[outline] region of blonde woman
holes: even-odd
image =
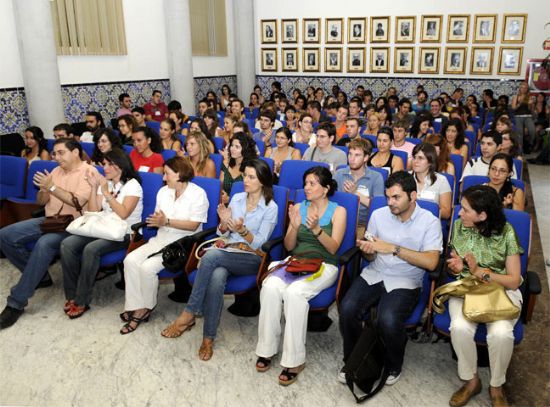
[[[209,157],[209,142],[205,135],[199,131],[191,131],[186,140],[185,146],[191,165],[193,168],[195,176],[199,176],[212,178],[216,178],[216,170],[214,162]]]

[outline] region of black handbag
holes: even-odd
[[[162,263],[166,270],[173,273],[177,273],[183,271],[188,260],[195,240],[193,236],[186,236],[169,244],[159,251],[147,256],[150,258],[161,253],[162,257]]]

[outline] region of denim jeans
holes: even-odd
[[[185,310],[193,314],[202,313],[204,317],[203,337],[211,339],[215,339],[221,313],[223,306],[223,297],[227,279],[230,274],[235,275],[252,275],[257,274],[261,261],[261,257],[254,254],[234,253],[228,252],[221,250],[212,249],[207,251],[202,258],[193,286],[191,294],[187,304]]]
[[[397,289],[387,292],[382,281],[370,286],[363,277],[358,277],[354,281],[340,304],[340,316],[339,320],[344,346],[344,362],[349,357],[362,332],[363,327],[362,323],[366,313],[370,311],[370,308],[377,305],[377,323],[386,347],[386,364],[390,371],[401,371],[407,338],[405,328],[405,323],[419,300],[420,289]]]
[[[61,258],[65,295],[67,300],[72,299],[80,306],[89,305],[91,301],[93,286],[95,282],[95,278],[100,265],[101,256],[116,251],[127,248],[129,244],[130,236],[128,233],[122,242],[94,238],[75,235],[71,235],[62,241],[61,248]]]
[[[521,115],[515,117],[516,124],[516,128],[519,134],[518,141],[522,150],[524,145],[527,146],[532,146],[535,140],[535,134],[536,134],[534,121],[532,116],[528,115]],[[525,129],[527,130],[527,134],[525,134]]]
[[[61,241],[70,235],[67,233],[54,233],[42,234],[40,227],[45,218],[41,217],[27,220],[10,225],[0,230],[0,243],[2,251],[12,264],[16,266],[22,273],[20,280],[12,289],[7,301],[7,305],[14,308],[22,310],[28,303],[28,299],[33,295],[37,285],[47,272],[49,266],[54,257],[58,254]],[[26,243],[37,241],[32,251],[27,250]]]

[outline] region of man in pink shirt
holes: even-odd
[[[120,106],[116,113],[117,118],[124,115],[130,115],[132,114],[131,105],[132,107],[132,102],[130,96],[126,93],[121,93],[118,98],[119,100]]]
[[[403,120],[398,120],[393,123],[394,138],[391,150],[395,150],[407,152],[407,170],[410,170],[412,165],[412,153],[415,146],[414,144],[405,140],[407,132],[408,127],[408,123]]]
[[[148,121],[154,121],[161,122],[168,117],[168,109],[165,103],[161,101],[162,92],[158,90],[153,90],[152,97],[150,102],[146,103],[143,107],[145,111],[146,119]]]

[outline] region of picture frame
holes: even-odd
[[[464,43],[468,42],[469,34],[469,29],[470,15],[448,15],[447,34],[447,43]]]
[[[367,17],[356,18],[358,17],[349,17],[348,20],[348,44],[365,44],[367,37]]]
[[[467,47],[445,47],[444,69],[443,70],[445,74],[464,74],[467,60]]]
[[[281,21],[282,43],[297,43],[298,39],[298,19],[283,19]]]
[[[313,19],[309,18],[307,19],[303,19],[303,43],[320,43],[320,37],[321,39],[320,32],[321,27],[320,24],[320,19]]]
[[[522,61],[523,47],[500,47],[499,52],[499,60],[497,73],[500,75],[519,75],[521,72]]]
[[[371,23],[370,42],[375,43],[384,43],[389,42],[390,34],[390,16],[384,16],[382,17],[371,17]]]
[[[501,43],[525,43],[525,36],[527,21],[527,14],[504,14],[504,18],[502,30]]]
[[[325,21],[325,44],[342,44],[344,36],[343,33],[344,27],[343,18],[326,18]]]
[[[389,47],[370,47],[370,72],[375,73],[389,73],[390,56]]]
[[[365,73],[366,52],[364,47],[358,47],[354,48],[350,46],[347,50],[347,72],[352,73]]]
[[[261,40],[262,44],[275,44],[278,42],[277,37],[278,39],[277,33],[277,20],[274,19],[270,20],[261,20]]]
[[[472,47],[471,55],[470,68],[470,74],[477,75],[491,75],[493,70],[494,47]]]
[[[324,61],[325,63],[324,68],[325,66],[324,72],[342,72],[342,48],[325,48],[325,56]]]
[[[414,69],[414,55],[415,47],[396,47],[394,55],[394,73],[413,73]]]
[[[261,65],[262,71],[269,72],[276,72],[278,69],[277,52],[277,48],[261,48]]]
[[[282,69],[283,72],[297,72],[299,71],[298,48],[282,48],[282,53],[281,57]]]
[[[395,41],[397,43],[415,43],[416,25],[416,16],[396,16]]]
[[[320,72],[320,48],[303,48],[302,62],[303,66],[303,72]]]
[[[421,42],[430,43],[438,43],[441,41],[442,15],[423,15],[421,21]]]
[[[419,56],[418,67],[418,73],[423,74],[439,74],[440,47],[421,47],[419,51],[420,52]]]
[[[496,33],[497,17],[496,13],[491,15],[475,15],[474,26],[474,34],[473,43],[495,43]]]

